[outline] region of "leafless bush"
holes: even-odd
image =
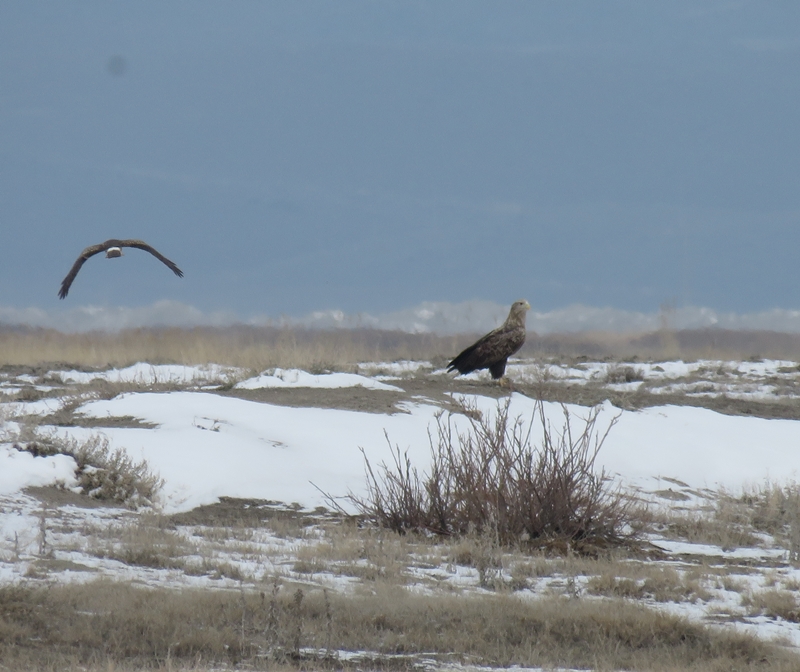
[[[94,435],[82,442],[69,438],[40,437],[36,440],[24,444],[20,443],[14,445],[19,450],[24,450],[38,456],[61,454],[73,456],[77,464],[76,475],[81,492],[93,498],[121,503],[133,509],[154,504],[159,491],[163,486],[163,479],[152,472],[146,461],[136,462],[121,448],[112,450],[107,438],[99,435]]]
[[[153,504],[159,491],[163,485],[163,480],[156,474],[152,473],[146,461],[136,462],[128,456],[124,449],[111,449],[107,438],[95,435],[84,442],[76,445],[70,452],[78,463],[77,475],[82,491],[94,498],[119,502],[134,508]]]
[[[350,493],[349,499],[360,513],[377,524],[401,533],[413,530],[446,535],[482,534],[500,545],[561,546],[587,552],[617,544],[630,537],[626,529],[634,510],[632,504],[619,489],[613,489],[603,471],[595,471],[595,459],[616,418],[601,435],[595,428],[599,407],[591,410],[576,433],[576,420],[563,405],[564,426],[561,432],[554,432],[539,400],[530,422],[509,418],[509,402],[499,403],[493,418],[485,418],[474,405],[463,408],[470,425],[465,433],[456,430],[453,413],[437,417],[437,439],[431,438],[431,465],[428,473],[421,473],[398,447],[392,449],[393,465],[382,463],[376,471],[365,456],[368,491],[364,498]],[[533,445],[531,434],[536,423],[542,427],[539,446]]]

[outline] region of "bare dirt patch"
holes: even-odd
[[[312,513],[296,507],[287,506],[282,503],[267,500],[225,497],[221,497],[217,503],[197,507],[189,511],[171,515],[166,519],[173,525],[182,525],[220,527],[248,527],[252,528],[271,527],[277,520],[284,526],[287,522],[302,528],[317,524],[328,512],[322,508]]]
[[[626,410],[638,410],[656,406],[671,405],[699,407],[725,414],[780,419],[800,419],[800,406],[795,399],[737,399],[724,396],[690,396],[680,393],[669,394],[653,393],[644,388],[629,392],[616,391],[595,383],[584,384],[552,382],[536,383],[512,382],[510,389],[492,381],[479,381],[442,375],[420,374],[414,377],[388,381],[392,385],[401,388],[403,392],[366,389],[362,387],[334,388],[303,388],[244,390],[232,389],[215,391],[219,394],[265,403],[295,407],[329,408],[374,413],[391,413],[404,412],[403,404],[407,402],[429,402],[457,412],[459,404],[454,404],[454,395],[478,395],[498,399],[515,392],[545,401],[590,406],[610,401],[616,407]]]
[[[241,389],[220,390],[219,394],[247,400],[284,406],[296,407],[329,408],[382,414],[399,412],[397,404],[407,399],[407,395],[401,392],[368,389],[360,387],[330,389],[312,388],[268,388],[251,390]]]
[[[252,390],[239,389],[219,390],[215,393],[248,400],[285,406],[298,407],[329,408],[381,414],[404,412],[403,403],[412,402],[427,402],[439,405],[449,410],[458,410],[458,405],[453,403],[453,394],[477,394],[489,397],[498,398],[509,395],[509,390],[500,386],[495,382],[455,379],[449,376],[420,374],[419,376],[387,381],[391,385],[401,388],[400,392],[369,389],[362,387],[332,388],[268,388]]]
[[[72,506],[84,508],[125,508],[120,504],[116,504],[112,502],[98,500],[87,495],[73,492],[63,488],[52,486],[46,487],[27,487],[24,492],[39,501],[43,506],[53,508],[58,508],[66,506]]]

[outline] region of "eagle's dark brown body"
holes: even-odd
[[[504,374],[508,358],[519,350],[525,342],[526,335],[525,316],[531,305],[523,299],[514,303],[505,322],[501,326],[485,335],[475,343],[463,351],[448,364],[448,371],[458,370],[459,375],[482,369],[489,369],[492,379],[500,379]]]
[[[132,247],[141,249],[150,253],[170,268],[177,276],[182,277],[183,273],[176,264],[162,255],[152,247],[141,240],[131,239],[123,240],[111,239],[100,244],[91,246],[84,249],[62,282],[58,295],[61,300],[67,296],[71,285],[80,269],[87,259],[101,252],[106,251],[106,256],[110,258],[122,256],[121,247]]]

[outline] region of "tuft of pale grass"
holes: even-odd
[[[648,565],[627,565],[619,563],[607,567],[604,571],[588,579],[587,588],[591,594],[636,599],[649,598],[657,602],[685,602],[708,601],[712,595],[704,585],[704,578],[696,571],[678,571],[674,568]]]
[[[688,509],[672,508],[649,512],[644,524],[660,528],[660,533],[692,542],[719,545],[724,551],[742,547],[758,547],[764,544],[763,535],[770,535],[775,542],[789,550],[791,561],[797,565],[800,561],[800,485],[792,482],[783,485],[767,482],[761,485],[745,487],[739,494],[720,490],[708,504]]]
[[[131,521],[99,530],[99,536],[95,537],[91,546],[91,551],[94,556],[118,560],[127,564],[160,569],[183,569],[187,567],[186,557],[195,555],[198,550],[196,546],[167,526],[163,517],[156,514],[141,514]]]
[[[772,618],[781,618],[788,621],[800,622],[800,604],[794,592],[776,588],[771,589],[744,593],[741,598],[741,605],[746,608],[749,616],[763,615]]]
[[[630,365],[615,363],[607,365],[603,378],[605,383],[616,384],[635,382],[640,382],[644,380],[644,373],[641,368]]]

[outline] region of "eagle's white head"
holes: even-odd
[[[122,251],[120,247],[111,247],[106,250],[106,258],[113,258],[122,256]]]

